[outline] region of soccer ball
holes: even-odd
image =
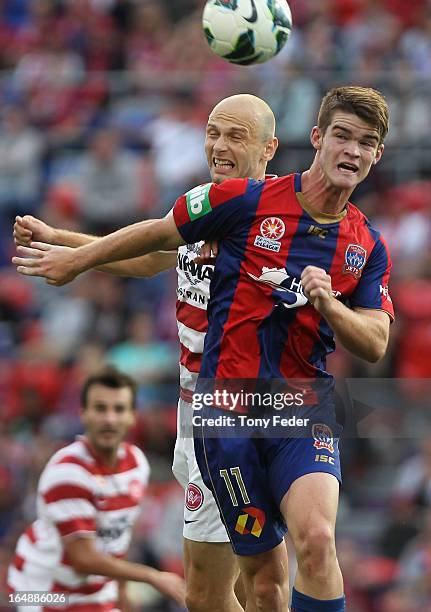
[[[278,53],[289,38],[292,26],[291,12],[286,0],[208,0],[205,6],[203,14],[203,27],[206,38],[212,50],[220,57],[232,63],[243,65],[262,63],[268,60]]]

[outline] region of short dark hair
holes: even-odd
[[[132,408],[136,409],[137,384],[133,378],[117,369],[117,368],[111,365],[108,365],[95,372],[86,379],[82,387],[80,396],[82,408],[86,408],[88,399],[89,389],[93,386],[97,384],[113,389],[120,389],[125,387],[130,388],[132,395]]]
[[[344,86],[334,88],[327,92],[322,101],[318,116],[318,126],[324,133],[332,121],[333,112],[339,110],[355,114],[362,119],[377,129],[379,133],[379,144],[381,144],[386,136],[389,128],[389,112],[387,102],[381,93],[375,89],[357,86]]]

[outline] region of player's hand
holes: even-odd
[[[185,583],[183,579],[175,573],[158,571],[152,580],[152,585],[160,592],[176,601],[180,606],[185,608]]]
[[[118,595],[117,606],[121,612],[132,612],[132,607],[131,602],[127,594],[127,585],[126,581],[120,580],[122,581],[118,581]]]
[[[32,242],[30,247],[18,246],[17,249],[18,256],[12,257],[12,263],[17,266],[17,271],[24,275],[44,277],[47,283],[56,286],[61,286],[70,282],[81,272],[76,257],[76,250],[70,247],[58,246],[37,242]]]
[[[200,253],[195,259],[194,262],[198,264],[204,264],[215,265],[215,261],[218,254],[218,242],[214,240],[210,240],[212,241],[207,241],[202,245]]]
[[[24,217],[16,216],[13,231],[13,236],[16,246],[30,246],[31,241],[36,241],[48,243],[54,243],[54,229],[39,219],[30,215],[25,215]]]
[[[303,271],[301,275],[301,283],[305,294],[307,298],[317,311],[324,315],[332,305],[335,298],[332,291],[331,277],[324,269],[313,266],[307,266]]]

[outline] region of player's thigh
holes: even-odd
[[[187,589],[205,593],[209,597],[222,597],[227,593],[232,594],[234,586],[239,574],[239,566],[236,557],[233,552],[230,543],[221,543],[199,542],[194,541],[184,538],[184,567]]]
[[[254,555],[271,550],[282,542],[286,528],[278,506],[271,494],[265,458],[265,441],[253,438],[195,438],[195,451],[201,474],[206,485],[213,493],[231,541],[235,553],[239,555]]]
[[[314,472],[302,476],[293,482],[281,502],[281,511],[288,525],[289,532],[296,546],[306,539],[334,540],[335,526],[339,496],[339,482],[333,474],[320,472]]]

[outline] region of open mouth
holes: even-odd
[[[338,164],[337,168],[344,173],[348,173],[353,174],[357,172],[358,172],[359,168],[355,164],[347,163],[349,162],[345,162]]]
[[[232,169],[236,166],[235,165],[232,161],[224,159],[218,158],[213,158],[213,163],[215,167],[218,170],[223,169],[230,170],[228,169]]]

